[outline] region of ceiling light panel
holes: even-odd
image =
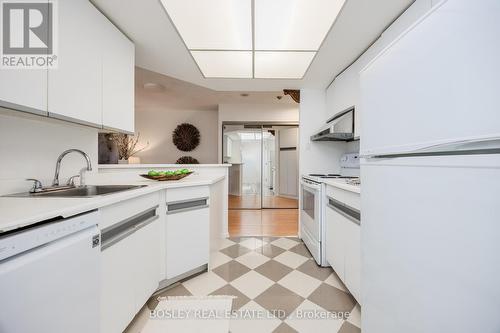
[[[193,57],[201,71],[206,78],[253,78],[252,61],[252,51],[190,51]]]
[[[252,50],[252,0],[161,0],[161,2],[188,49],[193,50]]]
[[[317,52],[263,52],[255,51],[255,78],[269,78],[292,79],[301,79],[304,75],[308,68],[316,53]]]
[[[344,4],[345,0],[255,0],[255,50],[318,50]]]

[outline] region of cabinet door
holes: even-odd
[[[59,35],[58,42],[58,68],[48,70],[48,108],[49,116],[94,126],[100,127],[102,123],[102,99],[101,50],[99,46],[99,24],[95,24],[101,15],[93,5],[88,0],[66,0],[58,2]]]
[[[134,278],[133,285],[128,287],[135,290],[135,299],[134,308],[136,312],[143,306],[157,288],[160,278],[160,252],[161,248],[160,239],[160,218],[136,231],[131,237],[133,239],[134,255],[131,265],[134,270]]]
[[[343,217],[338,213],[329,207],[326,207],[326,258],[328,263],[329,263],[343,282],[345,279],[345,253],[346,249],[345,242],[345,224],[341,222]]]
[[[102,68],[103,100],[103,113],[102,118],[104,127],[110,129],[133,133],[134,127],[134,44],[123,35],[113,24],[103,16],[104,24],[102,40],[107,42],[103,46],[103,64]]]
[[[351,293],[361,305],[361,255],[360,226],[344,218],[345,242],[345,284]]]
[[[123,332],[136,313],[135,308],[135,294],[134,287],[135,282],[134,271],[135,267],[131,264],[131,260],[134,256],[134,251],[135,247],[132,237],[129,237],[102,251],[101,266],[101,332],[114,333]]]
[[[47,115],[47,69],[0,69],[0,106],[36,114]]]
[[[197,208],[193,207],[192,210],[185,209],[175,213],[172,212],[166,216],[166,274],[167,279],[171,279],[208,263],[209,247],[209,208]]]

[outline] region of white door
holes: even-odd
[[[102,251],[101,294],[101,311],[102,315],[100,332],[118,333],[123,331],[127,326],[136,313],[135,294],[135,286],[136,278],[134,272],[136,268],[134,260],[136,247],[134,244],[134,239],[130,236],[116,243]]]
[[[343,217],[331,208],[327,206],[325,223],[326,231],[325,243],[326,249],[326,260],[332,267],[341,280],[345,282],[345,271],[346,249],[346,226],[343,222]]]
[[[160,253],[164,248],[160,242],[160,234],[161,230],[160,218],[141,228],[134,233],[131,237],[134,244],[134,255],[131,264],[134,270],[133,277],[134,275],[135,299],[135,312],[139,311],[157,288],[160,280],[160,262],[161,258]]]
[[[50,116],[74,121],[98,127],[102,126],[102,54],[99,41],[101,37],[99,30],[99,18],[101,14],[88,0],[66,0],[58,2],[58,68],[48,70],[48,111]]]
[[[0,69],[0,106],[39,114],[46,115],[47,111],[47,69]]]
[[[99,234],[97,227],[92,227],[18,255],[0,263],[0,332],[30,333],[35,332],[69,332],[78,333],[99,332],[100,309],[99,305],[100,285],[100,250],[99,246],[93,247],[92,241],[94,236]]]
[[[361,231],[362,251],[363,332],[409,333],[424,332],[436,333],[447,332],[463,333],[472,331],[486,333],[498,332],[500,327],[500,267],[498,257],[500,250],[499,198],[500,188],[500,155],[472,155],[468,156],[430,157],[414,157],[363,162],[361,166],[362,184],[362,227]],[[471,317],[470,312],[473,308],[481,309]]]
[[[0,106],[39,114],[46,115],[47,109],[47,67],[38,69],[8,69],[4,68],[0,69]]]
[[[192,199],[181,202],[167,204],[166,229],[166,279],[172,279],[198,268],[208,263],[209,249],[209,217],[208,199]]]
[[[129,40],[110,22],[103,16],[102,42],[103,58],[102,70],[103,108],[102,123],[105,128],[114,129],[134,133],[134,116],[135,107],[134,102],[135,90],[134,73],[135,69],[134,44]]]
[[[398,40],[377,58],[360,74],[361,86],[362,128],[361,153],[365,155],[388,152],[406,151],[450,141],[456,141],[487,136],[500,137],[500,120],[498,106],[498,88],[500,84],[500,43],[498,42],[500,2],[493,0],[470,1],[466,0],[450,0],[436,6],[436,11],[426,17]]]
[[[299,180],[298,169],[298,155],[297,151],[298,133],[298,128],[291,128],[289,129],[283,129],[279,131],[279,145],[280,149],[279,154],[279,190],[280,194],[291,197],[298,197],[298,192],[299,188],[298,184]]]

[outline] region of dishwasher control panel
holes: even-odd
[[[14,256],[49,243],[94,226],[98,224],[98,212],[92,212],[74,217],[61,220],[25,229],[15,233],[0,238],[0,262]]]

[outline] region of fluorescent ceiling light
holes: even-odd
[[[255,50],[318,50],[346,0],[255,0]]]
[[[187,47],[191,50],[197,49],[212,50],[252,50],[252,0],[160,0]]]
[[[205,78],[268,78],[299,79],[303,77],[346,0],[160,0],[163,6]]]
[[[252,78],[252,51],[190,51],[193,57],[205,77],[210,78]]]
[[[255,51],[255,78],[270,78],[293,79],[299,79],[303,77],[314,57],[317,52],[269,52]]]

